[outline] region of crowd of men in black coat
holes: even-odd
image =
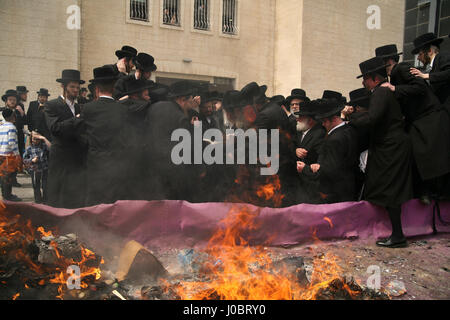
[[[181,128],[192,134],[200,124],[203,133],[212,128],[223,133],[224,141],[201,141],[202,148],[236,138],[236,130],[279,129],[279,141],[267,141],[268,145],[279,142],[279,168],[277,174],[282,202],[278,205],[287,206],[303,203],[319,204],[365,200],[386,208],[392,223],[393,232],[390,238],[377,242],[382,247],[402,247],[407,244],[401,228],[401,205],[409,199],[420,198],[423,203],[449,196],[450,150],[450,55],[439,52],[441,40],[430,32],[415,39],[415,52],[425,69],[419,70],[399,61],[400,54],[394,44],[375,49],[375,57],[359,64],[364,86],[349,93],[349,101],[339,92],[325,90],[321,99],[310,100],[303,89],[293,89],[290,96],[266,96],[267,87],[252,82],[240,90],[231,90],[222,95],[217,92],[202,92],[188,81],[180,81],[169,87],[157,84],[149,79],[156,68],[153,57],[126,45],[115,53],[119,62],[94,69],[94,76],[89,85],[90,99],[78,98],[82,81],[78,70],[63,70],[60,80],[64,93],[56,99],[29,106],[28,125],[51,140],[48,188],[48,204],[55,207],[74,208],[114,202],[120,200],[186,200],[191,202],[242,201],[264,206],[271,204],[262,196],[255,196],[259,187],[276,181],[260,174],[261,164],[237,164],[224,160],[233,165],[173,163],[172,153],[178,142],[173,139],[174,131]],[[42,89],[39,96],[49,96]]]

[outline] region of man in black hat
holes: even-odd
[[[309,165],[317,163],[322,144],[326,135],[326,129],[318,122],[314,118],[318,108],[315,100],[301,103],[299,111],[295,112],[296,120],[297,124],[296,128],[298,132],[298,139],[296,145],[296,151],[297,160]],[[299,182],[300,186],[296,201],[299,203],[320,203],[319,191],[318,187],[319,187],[317,179],[313,179],[306,175],[299,175]]]
[[[125,86],[125,82],[132,80],[132,79],[137,80],[141,79],[146,80],[150,80],[152,72],[156,71],[157,67],[154,62],[154,58],[150,55],[145,53],[140,53],[135,57],[133,59],[133,63],[136,67],[136,71],[132,72],[128,75],[120,78],[116,83],[114,90],[114,98],[118,100],[125,96],[124,91],[126,90]]]
[[[134,68],[133,59],[135,58],[137,54],[137,50],[130,46],[126,46],[126,45],[121,48],[121,50],[116,50],[115,54],[119,60],[115,66],[115,67],[120,74],[124,76],[128,75],[132,70]]]
[[[126,152],[128,160],[127,199],[134,200],[146,200],[146,182],[142,175],[148,168],[148,163],[146,158],[147,148],[145,139],[146,127],[146,123],[145,118],[152,101],[150,97],[149,89],[153,87],[153,83],[140,79],[141,80],[130,79],[125,83],[126,89],[125,95],[129,98],[119,101],[126,108],[126,116],[123,120],[123,125],[128,142]]]
[[[126,124],[127,110],[125,106],[114,100],[112,96],[115,83],[120,76],[112,64],[93,69],[94,79],[89,81],[95,84],[98,100],[86,104],[81,113],[81,118],[83,122],[78,131],[82,141],[87,145],[86,166],[86,195],[85,206],[113,203],[128,198],[127,182],[129,163],[127,151],[129,143],[126,130]]]
[[[84,191],[85,187],[84,156],[85,152],[79,141],[77,134],[77,129],[82,122],[79,118],[80,112],[80,108],[76,101],[79,94],[80,84],[86,83],[80,77],[80,71],[68,69],[62,71],[62,77],[56,80],[62,85],[63,93],[58,98],[49,101],[45,104],[44,109],[47,126],[51,134],[52,144],[50,151],[48,186],[48,202],[50,206],[61,208],[77,208],[84,205]]]
[[[214,108],[214,104],[216,97],[214,96],[209,92],[206,92],[201,95],[201,102],[199,108],[199,121],[201,121],[203,130],[205,131],[209,129],[218,129],[219,127],[216,121],[213,116]]]
[[[351,122],[357,128],[369,128],[370,139],[368,149],[369,150],[364,191],[364,200],[383,207],[388,211],[392,226],[392,234],[389,238],[377,242],[378,246],[393,248],[407,246],[407,241],[403,234],[401,222],[401,205],[413,196],[412,184],[411,165],[412,152],[410,139],[404,130],[404,118],[400,105],[390,89],[380,86],[387,81],[386,65],[381,58],[376,57],[359,64],[362,74],[364,87],[371,92],[368,116]]]
[[[177,165],[173,163],[171,155],[173,148],[178,144],[172,140],[172,135],[175,130],[180,129],[185,129],[192,133],[193,128],[189,116],[189,112],[194,106],[193,96],[194,88],[190,81],[180,81],[171,85],[168,97],[171,101],[161,101],[153,105],[148,109],[147,116],[147,129],[145,140],[148,147],[147,159],[148,159],[151,167],[147,171],[147,180],[148,186],[146,190],[149,190],[148,200],[191,200],[195,196],[196,190],[195,185],[198,178],[196,175],[196,166],[192,165]]]
[[[390,79],[390,83],[384,83],[380,86],[389,88],[394,94],[402,108],[406,123],[406,130],[410,136],[413,150],[413,177],[415,197],[419,197],[424,204],[431,204],[431,194],[438,194],[437,185],[437,178],[441,177],[450,172],[450,130],[449,125],[450,121],[447,113],[441,109],[440,102],[423,79],[413,76],[410,72],[411,66],[407,63],[398,63],[400,52],[398,54],[396,44],[376,48],[376,56],[382,58],[386,66],[386,71]]]
[[[411,68],[411,73],[417,77],[428,80],[434,92],[441,102],[447,109],[450,113],[450,55],[446,54],[440,53],[440,45],[444,40],[440,38],[437,38],[435,34],[431,33],[427,33],[420,36],[414,40],[414,45],[415,47],[411,54],[418,54],[418,59],[424,66],[428,67],[429,73],[424,73],[415,68]]]
[[[36,131],[50,141],[51,141],[51,135],[47,127],[45,119],[44,110],[44,106],[47,102],[50,95],[47,89],[41,88],[37,93],[38,95],[37,100],[30,103],[27,113],[27,118],[28,130],[31,132]]]
[[[350,201],[354,201],[355,189],[355,175],[358,162],[358,157],[357,136],[355,130],[344,122],[341,118],[341,112],[343,108],[341,101],[336,99],[319,99],[314,102],[316,111],[315,119],[321,122],[323,127],[327,130],[327,135],[324,140],[320,149],[317,163],[308,165],[301,161],[297,162],[297,171],[310,179],[318,179],[319,183],[318,189],[321,203],[333,203]]]
[[[29,91],[27,90],[26,86],[17,86],[16,88],[19,98],[17,103],[16,112],[16,120],[15,124],[17,129],[17,133],[19,145],[19,150],[21,157],[25,150],[25,140],[24,127],[27,123],[27,119],[25,111],[25,103],[27,100]],[[19,186],[16,180],[14,183],[15,186]]]

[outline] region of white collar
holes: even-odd
[[[435,55],[435,56],[432,60],[430,64],[431,70],[433,67],[433,66],[435,59],[437,55]]]
[[[328,133],[329,136],[334,130],[336,130],[338,128],[343,126],[347,124],[344,122],[342,122],[342,123],[331,129]]]
[[[103,95],[98,98],[107,98],[108,99],[115,100],[113,97],[109,96],[108,96]]]

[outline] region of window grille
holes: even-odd
[[[149,21],[149,9],[148,0],[130,0],[130,19],[142,21]]]
[[[197,29],[204,30],[208,30],[210,29],[209,8],[209,0],[195,0],[194,3],[194,28]]]
[[[237,0],[223,0],[223,7],[222,28],[222,32],[226,34],[237,34]]]
[[[169,25],[181,26],[180,25],[180,1],[178,0],[164,0],[163,3],[163,23]]]

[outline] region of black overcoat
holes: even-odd
[[[77,134],[77,130],[82,121],[78,118],[76,118],[62,97],[47,102],[44,109],[47,126],[50,131],[52,138],[52,145],[50,151],[48,183],[48,193],[49,205],[61,208],[78,208],[84,206],[85,174],[84,157],[85,151],[83,147],[80,143]],[[79,105],[75,104],[75,113],[77,116],[80,112]]]
[[[429,75],[429,80],[432,88],[434,92],[441,102],[447,109],[450,113],[450,54],[437,54],[434,60],[432,69]]]

